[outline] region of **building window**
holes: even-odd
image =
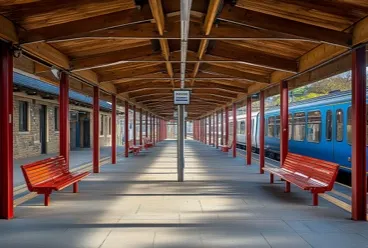
[[[274,127],[275,117],[269,117],[268,120],[268,137],[274,137]]]
[[[336,141],[340,142],[343,141],[343,111],[340,109],[339,108],[336,112]]]
[[[59,131],[59,109],[60,108],[56,107],[54,109],[54,123],[55,131]]]
[[[305,113],[303,112],[299,112],[301,113],[296,113],[294,114],[293,123],[293,139],[297,141],[303,141],[305,138],[305,121],[306,123],[305,117]]]
[[[292,118],[292,114],[289,114],[288,117],[288,128],[289,126],[288,135],[288,139],[291,140],[292,138],[292,124],[293,120]]]
[[[19,101],[19,130],[20,132],[24,132],[29,131],[28,126],[28,120],[29,116],[28,115],[28,102],[24,101]]]
[[[276,138],[280,138],[280,116],[278,116],[280,115],[276,116],[275,123],[275,136]]]
[[[108,122],[108,134],[111,135],[112,131],[112,122],[111,117],[109,117]]]
[[[308,134],[307,138],[308,142],[320,143],[321,123],[321,115],[320,111],[314,111],[312,112],[308,112],[308,122],[307,126],[308,130]]]
[[[103,136],[104,134],[104,117],[102,114],[100,117],[100,136]]]
[[[328,110],[326,114],[326,139],[327,141],[331,141],[332,139],[332,111],[330,110]]]

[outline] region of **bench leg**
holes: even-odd
[[[77,182],[73,184],[73,193],[78,193],[78,182]]]
[[[285,182],[285,193],[289,193],[290,191],[290,182],[286,181]]]
[[[312,193],[313,195],[313,206],[318,206],[318,193]]]
[[[44,196],[44,206],[49,206],[50,200],[50,193],[45,193]]]
[[[273,184],[274,182],[274,175],[272,174],[270,174],[270,183]]]

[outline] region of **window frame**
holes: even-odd
[[[275,136],[275,116],[269,116],[267,119],[267,137],[273,138],[277,138]],[[270,136],[269,127],[271,125],[272,125],[272,136]],[[273,120],[271,124],[270,120],[270,119]]]
[[[18,124],[18,129],[20,133],[26,133],[30,132],[30,128],[29,121],[30,121],[29,116],[30,118],[29,111],[29,107],[30,109],[29,103],[28,101],[24,101],[20,100],[18,104],[19,110],[18,108],[19,114],[18,112],[19,117]],[[23,107],[20,106],[24,105],[23,106]],[[26,118],[22,118],[23,117],[24,117]],[[23,121],[21,120],[23,119]]]
[[[307,127],[306,137],[306,141],[309,143],[315,143],[317,144],[321,142],[321,138],[322,134],[321,136],[322,126],[322,115],[320,110],[313,110],[315,111],[311,111],[307,112],[306,129]],[[320,119],[319,128],[319,133],[318,142],[316,141],[310,141],[309,138],[309,126],[308,128],[309,123],[309,119],[310,113],[317,113],[318,111]]]
[[[306,116],[307,118],[306,112],[296,112],[294,113],[293,114],[293,140],[299,142],[304,142],[306,139]],[[296,120],[295,116],[298,114],[304,114],[304,134],[303,139],[299,140],[294,138],[296,133],[294,129],[297,126],[295,122]],[[297,125],[301,125],[303,124],[299,124]]]
[[[336,117],[335,124],[336,128],[335,135],[335,141],[338,142],[343,142],[344,140],[344,128],[340,129],[342,130],[342,139],[340,140],[337,139],[338,135],[338,130],[337,126],[338,122],[338,117],[337,112],[340,111],[341,111],[342,115],[341,120],[342,118],[342,126],[344,126],[344,112],[342,108],[340,108],[336,110],[335,113]]]
[[[325,129],[326,127],[326,132],[325,137],[326,141],[331,142],[333,139],[333,114],[332,110],[327,110],[326,113],[326,124]],[[329,128],[328,125],[328,114],[330,114],[330,118],[331,118],[330,123],[331,133],[330,138],[329,140],[327,136]]]
[[[58,132],[60,128],[59,125],[60,122],[59,121],[60,116],[59,107],[54,107],[54,129],[57,133]]]

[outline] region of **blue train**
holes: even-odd
[[[351,91],[335,92],[328,95],[289,104],[289,151],[295,153],[317,158],[337,163],[341,165],[342,170],[350,171],[351,167],[351,144],[352,140],[351,103]],[[280,137],[280,110],[278,106],[265,112],[265,144],[266,156],[279,159]],[[257,153],[259,148],[259,112],[252,112],[252,149]],[[245,114],[237,117],[237,143],[239,148],[245,148],[246,144],[245,133],[246,133]]]

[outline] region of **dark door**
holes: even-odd
[[[86,119],[83,120],[83,147],[88,148],[90,147],[90,120],[86,118]]]
[[[46,154],[47,151],[46,146],[46,132],[47,128],[46,125],[46,107],[45,105],[41,105],[40,112],[40,138],[41,150],[41,154]]]

